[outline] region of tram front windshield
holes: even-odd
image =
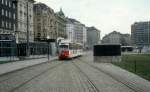
[[[64,50],[68,50],[68,45],[60,45],[60,48]]]

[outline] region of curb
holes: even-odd
[[[47,58],[43,59],[45,60],[41,62],[39,61],[40,62],[35,62],[41,59],[35,59],[37,60],[33,59],[35,61],[31,61],[33,62],[29,64],[29,62],[32,60],[28,60],[26,63],[25,61],[15,62],[4,64],[0,65],[0,76],[7,75],[7,74],[15,72],[21,70],[26,69],[26,68],[34,66],[39,65],[43,63],[45,63],[59,59],[57,57],[53,57],[51,60],[47,61]],[[14,63],[20,63],[20,66],[19,64],[17,65]],[[6,69],[3,69],[4,68]]]

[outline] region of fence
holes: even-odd
[[[129,55],[122,55],[122,62],[114,63],[113,64],[117,65],[125,69],[138,75],[148,80],[150,80],[150,54],[132,54],[134,55],[131,54]]]

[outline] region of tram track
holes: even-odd
[[[143,92],[143,90],[136,88],[126,82],[121,81],[111,74],[110,74],[107,72],[106,72],[97,66],[96,66],[91,63],[86,61],[81,58],[75,58],[75,59],[70,62],[70,60],[67,64],[67,62],[59,62],[59,61],[48,63],[43,64],[32,67],[30,67],[24,70],[25,69],[19,71],[8,74],[8,77],[6,77],[7,79],[1,81],[0,84],[0,92],[14,92],[18,91],[19,92],[27,87],[28,84],[32,85],[37,83],[36,80],[40,80],[37,82],[40,83],[42,82],[41,78],[43,78],[50,73],[52,77],[50,78],[56,77],[53,79],[49,80],[49,84],[48,82],[46,83],[52,86],[52,87],[56,87],[59,85],[56,83],[60,82],[60,84],[59,86],[66,90],[69,90],[69,87],[75,87],[79,89],[80,91],[78,92],[112,92],[104,88],[99,88],[102,86],[104,87],[105,85],[108,87],[116,87],[114,86],[109,86],[113,84],[113,83],[117,83],[116,86],[118,85],[120,88],[113,89],[116,90],[120,90],[121,87],[121,89],[128,88],[126,89],[131,91],[130,92]],[[53,69],[59,71],[60,68],[63,71],[61,72],[56,73],[58,72],[53,71]],[[64,84],[61,85],[62,80],[63,80],[66,86],[63,86]],[[71,68],[73,72],[74,73],[69,73],[70,71]],[[54,82],[54,84],[51,84],[50,80]],[[67,84],[72,84],[71,83],[76,85],[69,85]],[[59,79],[59,81],[57,80],[53,80],[55,79]],[[110,79],[111,83],[109,83],[108,79],[109,81]],[[31,90],[33,89],[34,90],[34,85],[33,88],[31,88]],[[104,80],[102,82],[100,79]],[[32,91],[34,92],[38,91],[36,89],[36,91]],[[61,77],[57,76],[60,75]],[[67,67],[69,65],[70,67]],[[65,72],[68,71],[67,73]],[[100,78],[98,77],[101,76]],[[64,78],[65,80],[62,79]],[[72,79],[74,80],[69,80]],[[99,80],[100,80],[100,81],[96,81]],[[103,84],[103,83],[104,81],[104,85]],[[66,66],[67,68],[65,68]],[[18,75],[19,77],[17,77]],[[12,76],[12,80],[11,78]],[[37,85],[39,85],[38,83]],[[45,90],[44,88],[43,90]],[[114,90],[113,92],[115,92]],[[124,90],[123,92],[125,92]],[[128,92],[130,91],[126,91]],[[60,66],[62,67],[59,67]],[[44,67],[46,68],[43,68]],[[84,68],[85,67],[87,68]],[[90,70],[87,70],[88,69]],[[20,73],[20,76],[19,75]],[[21,75],[22,74],[24,75]],[[29,76],[31,77],[28,77]],[[29,78],[26,78],[27,77]],[[6,88],[3,88],[4,87]]]
[[[91,85],[92,91],[90,89],[90,92],[101,92],[99,90],[93,82],[88,76],[87,74],[83,72],[81,68],[73,62],[72,61],[73,64],[76,68],[77,70],[78,68],[79,74],[83,75],[83,77],[85,77],[88,83],[87,86],[89,83],[90,87]]]
[[[134,89],[133,84],[129,84],[128,82],[124,82],[118,79],[112,75],[99,68],[98,67],[91,64],[86,61],[83,60],[78,58],[77,60],[81,61],[82,63],[86,64],[95,69],[99,71],[104,73],[105,74],[109,76],[118,82],[121,83],[127,87],[135,92],[144,92],[142,89],[138,88]]]

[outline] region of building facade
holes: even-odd
[[[55,14],[54,10],[49,7],[45,4],[41,3],[36,3],[38,4],[34,4],[34,39],[35,41],[39,41],[46,40],[48,35],[50,39],[65,38],[66,36],[66,22],[64,13],[63,13],[61,9],[60,12],[56,13]]]
[[[131,46],[132,45],[131,36],[130,34],[122,34],[122,40],[121,38],[122,42],[121,42],[123,46]]]
[[[82,26],[84,26],[79,22],[75,22],[74,26],[75,28],[75,33],[74,31],[75,35],[74,38],[75,36],[74,40],[75,38],[75,42],[80,43],[84,44],[83,43],[83,30]]]
[[[19,43],[26,43],[27,41],[27,29],[29,32],[29,42],[33,42],[34,40],[33,24],[34,26],[33,21],[33,8],[34,0],[17,0],[17,27],[15,35],[16,33],[16,42]]]
[[[120,32],[114,31],[108,34],[103,37],[102,42],[104,44],[120,44],[124,46],[128,46],[131,45],[131,38],[130,34],[121,34]]]
[[[34,4],[34,40],[37,41],[48,39],[47,38],[48,35],[50,38],[51,39],[56,39],[57,35],[56,28],[56,19],[55,14],[53,10],[54,9],[52,9],[46,5],[42,3],[36,3],[38,4]]]
[[[143,46],[141,47],[145,46],[150,47],[150,21],[146,21],[148,22],[138,22],[134,23],[131,27],[131,33],[132,43],[137,46]]]
[[[67,19],[67,24],[66,28],[67,34],[68,39],[72,41],[72,42],[79,43],[81,43],[85,48],[87,41],[87,31],[86,33],[87,30],[85,25],[74,19],[68,18]]]
[[[13,0],[0,0],[0,61],[5,61],[5,59],[7,60],[9,59],[7,58],[12,56],[13,58],[16,54],[16,42],[15,38],[16,24],[16,14],[17,10],[16,7],[17,9],[15,2],[14,4]]]
[[[94,27],[87,27],[87,46],[89,49],[93,49],[94,44],[95,45],[100,44],[100,39],[101,41],[100,36],[100,32],[102,32]]]
[[[86,49],[87,47],[87,28],[84,24],[83,26],[83,45]]]
[[[1,36],[3,34],[10,34],[15,35],[16,27],[16,11],[17,13],[16,9],[17,11],[15,3],[13,3],[13,0],[0,0],[0,32]]]
[[[102,40],[102,43],[105,44],[121,44],[121,33],[117,32],[118,31],[114,31],[110,33],[109,34],[104,36]]]
[[[66,27],[67,19],[66,21],[65,15],[62,10],[61,8],[59,12],[55,13],[56,21],[56,27],[57,37],[55,38],[67,38]]]
[[[67,40],[68,38],[71,42],[75,42],[75,40],[73,39],[75,39],[74,35],[75,37],[74,24],[74,23],[68,19],[67,18],[66,30],[67,36]]]

